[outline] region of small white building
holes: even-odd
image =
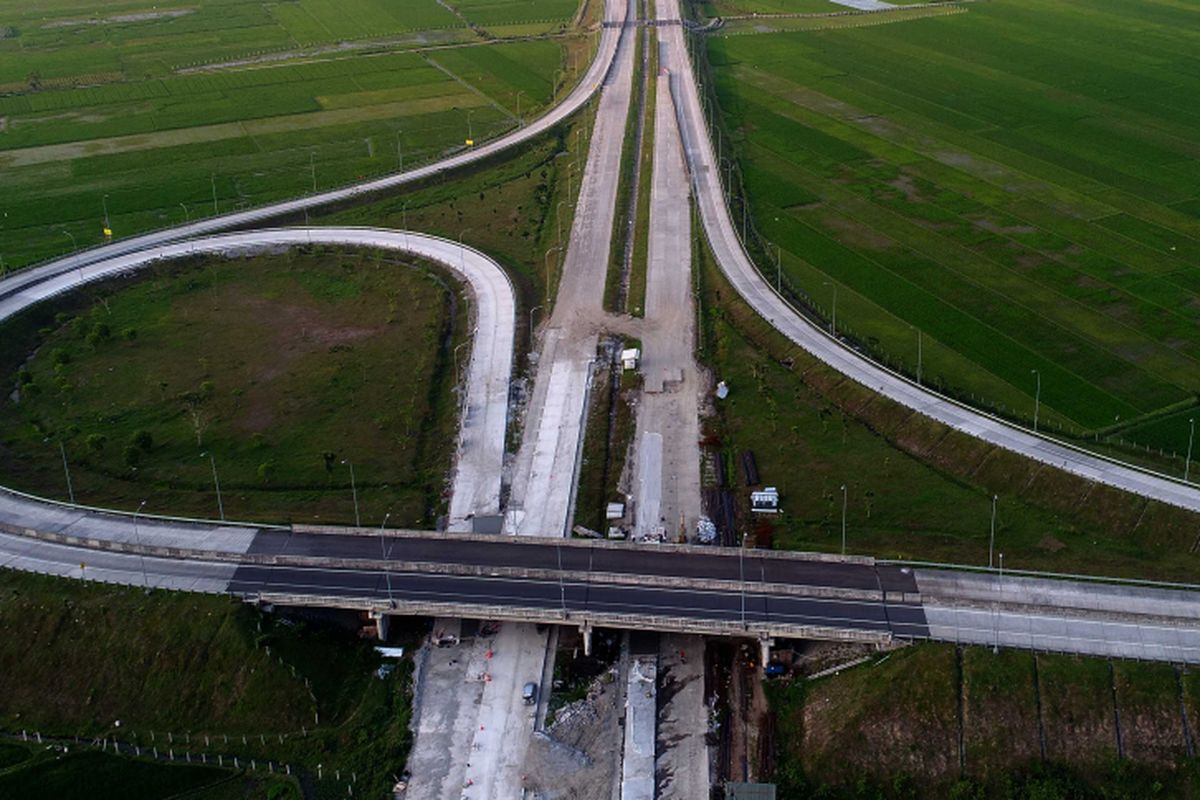
[[[628,370],[637,369],[640,359],[640,350],[637,348],[622,349],[621,358],[623,369]]]
[[[751,510],[755,513],[767,513],[772,514],[779,513],[779,495],[776,487],[766,487],[761,491],[755,491],[751,493]]]

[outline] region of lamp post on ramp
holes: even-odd
[[[1185,460],[1185,467],[1184,480],[1188,482],[1190,471],[1190,464],[1192,453],[1195,429],[1195,418],[1189,418],[1189,424],[1190,428],[1189,433],[1187,452]]]
[[[1032,368],[1031,372],[1036,376],[1035,405],[1033,420],[1033,430],[1036,434],[1038,430],[1038,426],[1040,407],[1040,394],[1041,388],[1040,371]]]
[[[388,566],[388,554],[385,542],[384,533],[385,527],[387,522],[390,517],[390,512],[387,512],[381,524],[379,533],[380,537],[381,551],[382,558],[388,597],[389,607],[394,609],[395,605],[390,580],[390,572]]]
[[[342,464],[348,465],[350,474],[355,517],[355,523],[356,527],[361,527],[361,523],[356,485],[355,473],[353,465],[349,460],[342,460]]]
[[[138,526],[138,518],[147,502],[147,500],[143,500],[134,514],[133,521],[135,543],[139,551],[139,558],[141,570],[143,574],[144,589],[147,593],[150,588],[148,584],[148,575],[145,564],[144,558],[144,554],[141,549],[140,536]]]

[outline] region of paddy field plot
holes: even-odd
[[[585,40],[567,33],[577,6],[558,0],[456,6],[425,0],[401,3],[367,0],[268,3],[231,0],[187,4],[170,2],[150,8],[119,3],[83,5],[53,2],[33,8],[13,0],[0,0],[0,247],[0,263],[10,269],[102,239],[106,217],[116,237],[344,184],[430,159],[511,128],[541,110],[553,97],[555,79],[570,83],[575,73],[558,74],[567,53],[586,47]]]
[[[746,28],[709,38],[707,51],[747,186],[753,222],[772,246],[781,247],[784,277],[829,317],[836,297],[838,326],[892,362],[915,371],[920,345],[924,379],[1020,417],[1031,418],[1040,376],[1042,422],[1091,433],[1152,431],[1154,446],[1183,453],[1200,378],[1200,85],[1200,5],[1170,2],[1001,0],[955,6],[955,13],[845,29],[757,34]]]

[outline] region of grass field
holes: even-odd
[[[555,82],[568,83],[586,66],[586,40],[573,36],[503,41],[485,29],[467,27],[475,12],[514,36],[527,37],[557,31],[570,21],[576,7],[561,0],[469,5],[453,13],[435,0],[398,4],[374,0],[351,0],[350,7],[327,0],[269,3],[228,0],[198,7],[169,3],[150,11],[110,6],[93,16],[66,2],[29,13],[10,0],[0,0],[0,23],[16,33],[0,37],[0,174],[7,189],[0,201],[0,263],[12,268],[103,239],[106,215],[116,237],[344,184],[430,159],[507,130],[551,101]]]
[[[410,741],[411,660],[400,661],[389,675],[376,675],[381,662],[370,645],[350,631],[322,618],[282,619],[262,614],[231,598],[103,586],[0,570],[0,622],[7,634],[0,645],[0,729],[7,733],[39,732],[45,737],[115,738],[144,748],[173,749],[178,760],[190,753],[193,764],[205,753],[210,764],[221,754],[227,767],[236,755],[244,768],[249,759],[289,764],[308,789],[305,797],[346,797],[351,774],[357,772],[356,796],[383,796],[403,769]],[[163,780],[177,780],[183,769],[108,758],[102,765],[127,792],[88,796],[151,798],[165,795],[133,794],[146,780],[133,771],[162,771]],[[293,796],[267,793],[277,782],[263,769],[247,778],[217,785],[197,796],[212,800]],[[8,772],[0,765],[0,797],[30,797],[21,791],[8,792],[4,780],[30,771],[45,786],[55,771],[40,750]],[[393,641],[410,647],[418,640],[419,628],[394,627]],[[88,767],[57,773],[73,781]],[[324,764],[324,777],[318,781],[317,764]],[[22,778],[19,787],[36,783]]]
[[[930,798],[1030,800],[1184,798],[1200,797],[1200,773],[1182,738],[1181,699],[1172,666],[1119,662],[1109,663],[1100,659],[1039,655],[1016,651],[994,654],[986,648],[964,648],[959,655],[947,644],[911,647],[816,682],[768,683],[768,695],[780,729],[797,733],[778,737],[775,778],[779,783],[781,800],[805,798]],[[1124,759],[1117,760],[1114,703],[1120,709]],[[1130,746],[1134,742],[1154,742],[1152,747]]]
[[[63,498],[66,490],[58,443],[63,442],[77,499],[86,503],[133,508],[146,499],[146,511],[214,517],[218,510],[208,454],[217,460],[226,515],[235,519],[355,521],[348,461],[354,464],[363,520],[374,524],[390,511],[392,525],[431,526],[440,508],[457,429],[451,351],[467,329],[466,313],[457,284],[430,268],[401,265],[375,255],[329,251],[160,267],[124,289],[100,288],[86,301],[72,298],[33,309],[5,326],[3,364],[8,385],[22,387],[17,403],[7,396],[0,424],[0,468],[7,486]]]
[[[707,48],[745,179],[755,223],[766,239],[782,248],[783,271],[794,292],[816,308],[847,332],[891,362],[915,372],[920,338],[924,379],[1022,419],[1032,418],[1039,375],[1041,423],[1132,438],[1148,433],[1139,421],[1169,406],[1194,404],[1200,386],[1200,282],[1193,264],[1200,255],[1200,206],[1196,185],[1200,109],[1195,102],[1200,73],[1191,54],[1199,42],[1200,9],[1169,2],[1005,0],[932,10],[960,12],[843,30],[711,37]],[[1186,413],[1156,422],[1146,441],[1182,456],[1187,440]]]

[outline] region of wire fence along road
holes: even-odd
[[[680,26],[662,27],[659,39],[667,44],[664,65],[668,70],[689,169],[707,239],[725,276],[748,304],[784,336],[838,372],[904,406],[976,438],[1078,476],[1168,504],[1200,512],[1200,485],[1111,459],[1041,435],[943,396],[863,356],[814,324],[793,308],[759,272],[739,239],[720,180],[715,153],[709,136],[699,92]],[[659,17],[678,18],[678,0],[659,0]]]

